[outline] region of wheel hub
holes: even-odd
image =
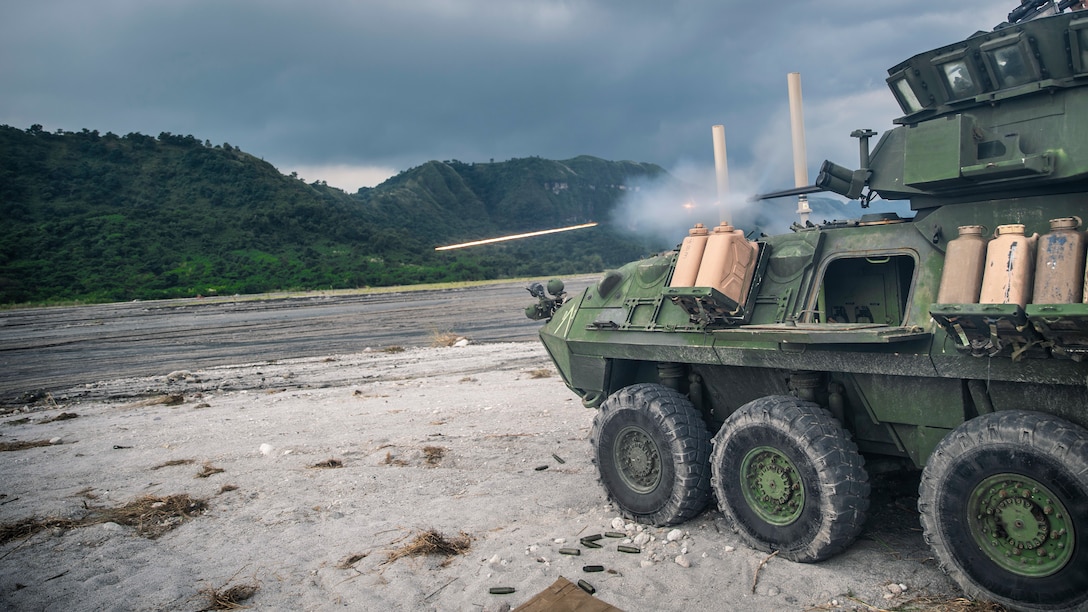
[[[661,476],[661,458],[657,445],[645,431],[636,427],[627,427],[618,434],[614,448],[614,461],[620,476],[628,487],[639,493],[649,493],[658,486]]]
[[[805,493],[800,474],[789,458],[777,449],[770,447],[757,447],[749,452],[744,458],[741,465],[742,492],[748,505],[762,520],[775,525],[788,525],[799,517],[804,507]]]
[[[1032,577],[1041,577],[1053,574],[1066,565],[1072,556],[1075,537],[1067,509],[1051,491],[1035,480],[1022,475],[1009,473],[995,475],[983,481],[972,491],[968,506],[969,522],[973,536],[983,551],[995,564],[1015,574]]]

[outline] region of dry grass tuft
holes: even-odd
[[[549,378],[553,376],[553,372],[549,369],[545,368],[540,368],[538,369],[530,370],[528,373],[531,379]]]
[[[394,345],[393,346],[389,346],[378,349],[382,352],[393,354],[397,353],[401,353],[406,350],[403,346]]]
[[[330,458],[326,460],[315,464],[309,467],[314,468],[343,468],[343,463],[340,459]]]
[[[117,508],[106,508],[92,507],[89,515],[81,519],[38,518],[29,518],[13,523],[0,524],[0,545],[15,539],[27,538],[43,530],[56,528],[67,529],[111,522],[134,527],[139,535],[154,539],[178,526],[184,521],[203,512],[206,508],[206,501],[193,498],[186,494],[180,494],[167,497],[144,496]]]
[[[478,379],[475,378],[470,376],[467,376],[462,378],[459,382],[462,383],[467,383],[478,382]]]
[[[93,516],[88,518],[88,524],[111,522],[134,527],[139,535],[154,539],[175,528],[186,520],[202,513],[208,507],[204,500],[191,497],[187,494],[178,494],[166,497],[144,496],[117,508],[107,509],[96,508]]]
[[[204,463],[201,471],[196,474],[196,478],[207,478],[215,474],[222,473],[226,470],[215,466],[209,463]]]
[[[66,412],[62,412],[53,417],[42,420],[41,423],[49,423],[57,421],[68,420],[78,418],[79,415],[75,413]]]
[[[417,535],[410,543],[388,553],[386,563],[390,563],[404,557],[415,557],[433,555],[445,557],[444,565],[448,564],[454,556],[463,554],[471,548],[472,537],[462,531],[457,537],[450,538],[432,529]]]
[[[26,441],[4,442],[0,442],[0,452],[5,452],[23,450],[38,447],[49,446],[53,444],[47,440],[37,440],[35,441]]]
[[[235,485],[231,484],[223,484],[220,488],[217,494],[222,494],[228,492],[237,490],[239,488]]]
[[[208,598],[208,605],[199,612],[217,610],[233,610],[245,608],[241,603],[253,597],[259,588],[258,584],[242,584],[218,589],[206,588],[200,591]]]
[[[447,449],[439,446],[425,446],[422,450],[426,464],[430,466],[437,466],[445,456]]]
[[[961,597],[954,598],[931,596],[926,595],[914,598],[892,609],[895,612],[1006,612],[1006,608],[992,602],[984,601],[975,601]]]
[[[459,341],[466,338],[463,336],[450,331],[433,331],[431,335],[431,347],[451,347]]]
[[[367,557],[366,553],[361,554],[353,554],[346,557],[338,563],[336,567],[339,569],[347,569],[351,567],[356,563],[361,560]]]
[[[0,524],[0,546],[16,539],[25,539],[43,530],[57,528],[68,529],[81,526],[80,521],[65,519],[54,518],[40,519],[31,518],[12,523]]]
[[[150,469],[157,470],[162,468],[176,466],[185,465],[189,465],[195,463],[195,460],[191,459],[178,459],[174,460],[171,460],[155,466]]]
[[[147,399],[121,406],[122,409],[131,409],[158,405],[173,406],[184,404],[184,398],[182,394],[177,393],[152,397]]]

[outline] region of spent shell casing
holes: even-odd
[[[552,456],[558,464],[565,464],[565,460],[556,454],[553,453]]]
[[[633,546],[624,545],[620,545],[616,548],[619,552],[630,553],[639,553],[641,552],[640,548]]]
[[[586,540],[582,539],[581,544],[585,547],[591,549],[598,549],[603,546],[595,541]]]
[[[627,537],[626,533],[614,531],[608,531],[603,535],[610,538],[623,538]]]
[[[582,567],[583,571],[588,573],[603,572],[604,570],[604,566],[600,565],[587,565]]]
[[[603,534],[593,534],[591,535],[585,536],[580,539],[584,542],[587,541],[595,541],[599,540],[603,538]]]
[[[510,594],[515,592],[515,587],[503,586],[501,587],[492,587],[489,589],[489,593],[494,594]]]
[[[585,591],[590,594],[594,594],[596,590],[593,586],[584,580],[579,579],[577,585]]]
[[[576,555],[574,556],[580,555],[580,550],[576,548],[560,548],[558,552],[565,555]]]

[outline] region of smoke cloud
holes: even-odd
[[[794,188],[788,106],[784,102],[753,121],[761,122],[763,129],[752,142],[730,142],[730,126],[725,124],[729,164],[729,192],[719,206],[714,171],[711,126],[706,125],[706,159],[682,162],[670,170],[672,178],[641,185],[637,191],[630,189],[615,211],[612,222],[621,226],[672,245],[680,242],[696,222],[711,228],[724,220],[756,239],[760,232],[770,234],[788,232],[791,224],[798,220],[796,197],[756,201],[755,195]],[[892,128],[891,119],[899,111],[885,87],[806,102],[805,110],[808,170],[808,183],[812,185],[824,158],[854,169],[858,164],[858,141],[848,135],[856,128],[874,129],[881,133]],[[831,192],[809,196],[814,212],[810,220],[857,218],[861,213],[860,207]],[[909,205],[904,202],[889,203],[877,200],[869,212],[893,211],[910,217]],[[879,135],[870,141],[870,148],[878,142]]]

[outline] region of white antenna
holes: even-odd
[[[725,204],[729,188],[728,169],[724,125],[713,125],[712,132],[717,192],[719,216],[719,222],[730,223]]]
[[[798,72],[790,72],[788,76],[788,86],[795,181],[795,187],[804,187],[808,185],[805,136],[800,75]],[[798,198],[798,206],[797,210],[802,227],[807,225],[811,210],[808,204],[807,195],[801,194]]]

